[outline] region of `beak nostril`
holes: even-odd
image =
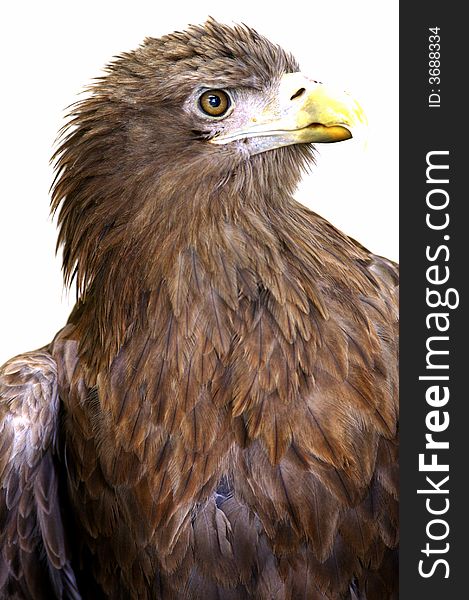
[[[303,95],[306,90],[305,88],[301,88],[295,92],[291,97],[290,100],[293,100]]]

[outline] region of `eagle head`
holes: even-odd
[[[93,164],[95,171],[91,175],[109,174],[111,170],[135,178],[140,174],[145,180],[168,184],[186,177],[211,189],[230,182],[237,188],[253,186],[253,179],[268,175],[285,191],[295,188],[305,161],[312,157],[311,143],[343,141],[352,137],[351,129],[365,119],[357,102],[347,93],[333,90],[301,73],[294,57],[247,26],[229,27],[210,19],[202,26],[190,26],[186,31],[169,34],[157,39],[148,37],[136,51],[120,54],[106,69],[106,74],[90,87],[91,97],[76,105],[70,125],[78,127],[76,133],[61,150],[70,150],[80,138],[80,148],[74,148],[80,163]],[[59,166],[71,167],[66,152]]]

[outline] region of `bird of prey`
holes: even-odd
[[[51,210],[57,211],[66,284],[76,279],[78,299],[67,323],[48,346],[14,357],[0,369],[0,597],[16,599],[209,600],[384,600],[397,598],[396,559],[398,515],[397,443],[397,266],[375,255],[293,199],[292,194],[313,155],[314,143],[347,140],[364,116],[358,104],[346,93],[337,93],[301,73],[294,58],[247,26],[227,26],[210,19],[203,25],[145,41],[137,50],[116,57],[85,99],[74,106],[57,155]]]

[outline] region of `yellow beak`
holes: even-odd
[[[253,116],[244,126],[237,130],[220,132],[209,141],[213,144],[227,144],[236,140],[251,138],[255,138],[255,154],[287,145],[312,142],[319,143],[328,143],[346,140],[352,138],[352,131],[358,127],[366,125],[366,118],[362,109],[356,100],[348,93],[341,91],[335,91],[322,84],[310,79],[301,73],[289,73],[282,76],[276,97],[260,113]]]

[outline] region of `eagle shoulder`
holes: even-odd
[[[0,369],[0,597],[18,597],[39,600],[55,597],[76,600],[81,598],[70,562],[70,551],[67,543],[63,515],[59,497],[59,470],[57,446],[60,401],[57,389],[57,364],[46,350],[38,350],[20,355],[8,361]],[[42,568],[44,559],[47,563],[47,569]]]

